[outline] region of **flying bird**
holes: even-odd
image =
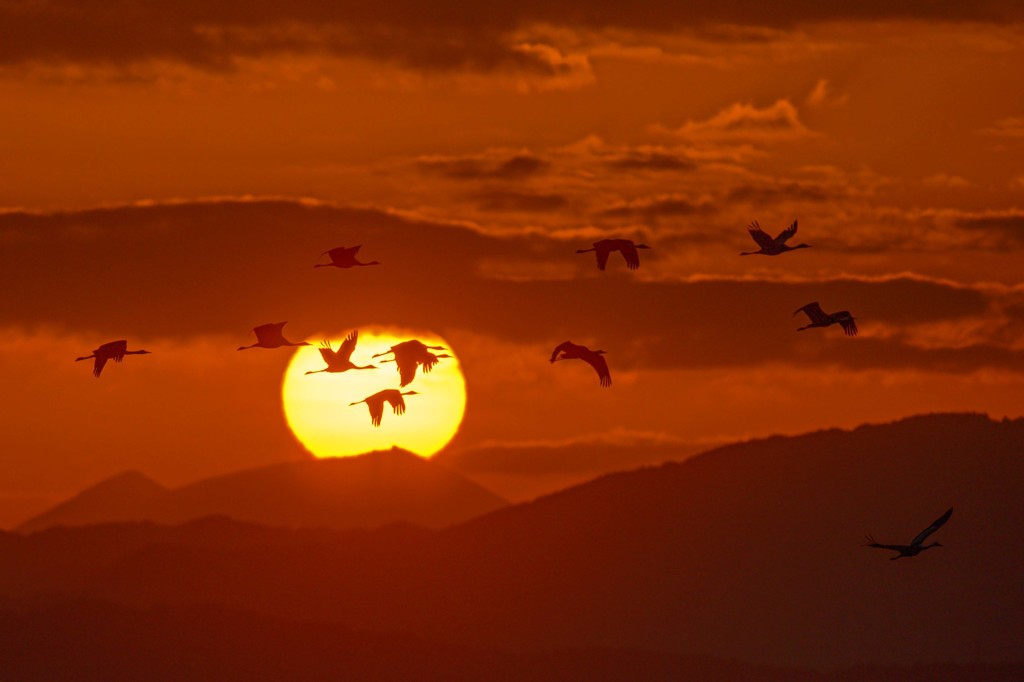
[[[905,557],[914,557],[923,551],[932,547],[941,547],[941,543],[935,542],[928,545],[922,544],[928,537],[948,521],[953,512],[953,508],[949,508],[943,515],[938,518],[928,527],[922,531],[911,541],[910,545],[891,545],[876,543],[871,536],[867,537],[867,547],[887,549],[898,552],[898,555],[889,559],[894,560]]]
[[[356,257],[362,245],[350,247],[337,247],[324,252],[320,255],[328,255],[331,261],[330,263],[322,264],[315,264],[314,267],[327,267],[350,268],[356,266],[364,266],[379,265],[379,261],[363,262],[358,261]]]
[[[747,229],[754,240],[760,247],[759,251],[751,252],[743,252],[739,255],[767,255],[772,256],[779,255],[785,252],[803,248],[810,248],[809,244],[804,243],[794,246],[789,246],[785,243],[797,233],[798,223],[795,219],[792,224],[773,238],[760,227],[757,220],[750,224]]]
[[[271,323],[258,326],[253,329],[258,341],[250,346],[243,346],[238,348],[238,351],[256,347],[272,349],[284,346],[307,346],[311,344],[304,342],[293,343],[284,338],[282,331],[287,322],[282,322],[278,323]]]
[[[323,369],[304,372],[306,375],[321,372],[336,373],[343,372],[353,369],[377,369],[375,365],[358,366],[351,362],[350,358],[355,348],[358,337],[358,330],[354,330],[345,339],[337,351],[333,350],[329,340],[324,340],[318,350],[328,367]]]
[[[579,359],[591,365],[598,374],[601,386],[610,387],[612,382],[608,366],[602,355],[607,352],[603,350],[593,351],[586,347],[567,341],[558,345],[554,350],[550,359],[551,364],[560,360]]]
[[[829,314],[824,312],[821,308],[818,302],[812,302],[794,311],[793,315],[803,312],[807,315],[811,322],[811,324],[798,328],[797,332],[814,327],[826,327],[837,323],[841,325],[844,331],[847,336],[853,336],[857,335],[858,331],[854,318],[849,311],[841,311]]]
[[[94,377],[99,378],[105,365],[108,360],[113,360],[118,363],[122,361],[125,355],[142,354],[150,354],[149,350],[137,350],[131,351],[127,350],[127,340],[118,340],[103,344],[93,351],[91,355],[76,358],[76,362],[89,359],[94,357],[94,364],[93,373]]]
[[[429,373],[441,358],[450,358],[454,356],[446,354],[436,354],[430,351],[435,350],[449,350],[441,346],[428,346],[418,340],[414,339],[394,345],[387,351],[373,355],[373,358],[381,357],[389,354],[395,355],[392,359],[383,360],[380,362],[395,362],[400,375],[400,387],[404,387],[413,381],[418,367],[425,373]]]
[[[593,243],[593,247],[589,249],[578,249],[577,253],[595,252],[598,270],[604,271],[610,254],[614,251],[621,252],[629,269],[634,270],[639,268],[640,262],[637,249],[651,249],[645,244],[635,244],[632,240],[622,239],[604,239]]]
[[[350,403],[349,407],[363,403],[367,403],[372,423],[374,427],[379,427],[383,418],[384,401],[388,402],[392,407],[395,414],[400,415],[404,414],[406,408],[403,396],[408,395],[417,395],[416,391],[401,392],[397,389],[385,389],[362,400]]]

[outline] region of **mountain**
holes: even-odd
[[[325,622],[369,632],[400,633],[474,647],[518,652],[607,647],[744,661],[756,665],[836,669],[844,666],[1019,662],[1024,658],[1024,448],[1024,420],[996,422],[981,415],[929,415],[887,424],[759,440],[720,448],[682,462],[615,474],[529,503],[507,507],[440,531],[399,528],[343,533],[259,529],[225,521],[166,527],[130,525],[51,530],[28,536],[0,533],[0,595],[23,597],[60,592],[133,606],[214,604],[252,610],[270,617]],[[952,505],[954,516],[933,537],[944,545],[910,559],[890,561],[888,552],[863,546],[869,532],[882,542],[905,543]]]
[[[225,515],[238,520],[288,527],[368,528],[406,521],[434,529],[460,522],[507,505],[504,500],[448,469],[398,448],[354,457],[303,461],[267,466],[202,480],[170,491],[136,473],[121,474],[84,491],[76,497],[20,525],[19,532],[32,532],[55,526],[80,526],[99,522],[146,521],[175,524],[211,515]]]
[[[84,525],[125,520],[125,510],[141,508],[166,494],[168,490],[139,472],[129,471],[107,479],[83,491],[74,497],[31,519],[20,527],[28,532],[58,525]]]

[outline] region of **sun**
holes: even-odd
[[[282,400],[287,423],[302,445],[318,458],[350,456],[397,446],[428,458],[448,443],[457,431],[464,415],[466,402],[465,382],[457,355],[450,345],[438,335],[420,330],[402,330],[390,328],[361,328],[351,360],[356,365],[376,365],[377,369],[351,370],[339,373],[319,373],[307,375],[308,371],[323,369],[326,365],[318,350],[319,339],[329,338],[335,350],[351,330],[315,335],[308,339],[312,345],[297,348],[285,372],[282,387]],[[385,389],[399,389],[400,379],[394,362],[380,362],[393,356],[372,359],[373,354],[386,352],[391,346],[410,339],[418,339],[428,345],[446,347],[447,351],[434,351],[457,357],[441,359],[431,372],[417,371],[415,379],[401,391],[414,390],[417,394],[404,396],[407,411],[398,416],[386,402],[381,426],[373,427],[367,404],[349,405]]]

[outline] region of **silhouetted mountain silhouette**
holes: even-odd
[[[138,474],[122,474],[92,487],[71,500],[19,526],[20,531],[29,532],[58,525],[78,526],[103,521],[153,521],[163,523],[178,523],[220,513],[240,520],[290,527],[369,528],[397,522],[408,522],[436,528],[462,521],[506,505],[505,501],[456,473],[401,449],[395,449],[353,457],[294,462],[257,468],[208,479],[168,491]]]
[[[758,251],[752,252],[743,252],[739,255],[768,255],[772,256],[802,248],[810,248],[809,244],[804,243],[794,246],[790,246],[785,243],[794,236],[798,228],[798,223],[795,219],[792,224],[773,238],[760,227],[757,220],[747,227],[749,234],[760,247]]]
[[[1024,526],[1024,420],[995,422],[979,415],[934,415],[847,431],[829,430],[798,437],[777,437],[724,447],[682,462],[606,476],[593,482],[436,532],[397,528],[339,534],[264,529],[214,520],[182,527],[112,526],[51,530],[28,536],[0,534],[0,594],[27,596],[58,591],[138,605],[219,603],[281,617],[332,622],[367,631],[402,632],[478,647],[530,651],[601,646],[731,658],[771,665],[911,664],[950,661],[1019,661],[1024,537],[1007,530]],[[888,537],[904,530],[905,519],[954,503],[958,520],[942,528],[945,550],[923,561],[891,563],[863,550],[862,537],[869,530]]]
[[[127,340],[118,340],[103,344],[93,351],[91,355],[76,358],[76,362],[94,358],[94,364],[93,373],[94,377],[99,378],[105,365],[108,360],[113,360],[118,363],[122,362],[125,355],[144,354],[150,354],[149,350],[137,350],[131,351],[127,350]]]
[[[636,249],[650,249],[651,247],[645,244],[635,244],[632,240],[622,239],[604,239],[593,243],[592,248],[577,250],[577,253],[595,252],[598,270],[604,271],[610,254],[616,250],[622,254],[628,268],[632,270],[638,269],[640,264],[639,255]]]
[[[568,649],[531,653],[475,648],[397,634],[375,634],[355,631],[337,624],[291,621],[215,606],[178,607],[138,610],[100,602],[59,600],[27,608],[17,604],[0,612],[0,666],[7,680],[29,681],[167,682],[322,680],[449,682],[564,682],[568,680],[648,681],[689,680],[705,682],[1017,682],[1024,673],[1024,666],[974,664],[966,666],[921,666],[907,669],[866,667],[823,672],[760,667],[731,661],[686,657],[617,648]]]

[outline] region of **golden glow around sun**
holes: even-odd
[[[397,446],[428,458],[450,441],[457,431],[464,414],[466,401],[465,383],[457,357],[442,358],[429,374],[418,369],[414,380],[400,391],[414,390],[418,394],[404,396],[406,412],[398,416],[386,402],[381,426],[373,427],[367,404],[350,405],[384,389],[399,389],[400,378],[394,362],[379,362],[393,357],[372,358],[372,354],[385,352],[395,344],[415,338],[428,345],[446,347],[446,351],[432,351],[437,354],[457,355],[443,338],[427,332],[362,327],[351,360],[356,365],[376,365],[377,369],[353,370],[337,373],[320,373],[305,375],[307,371],[323,369],[326,365],[318,350],[319,341],[327,335],[316,335],[307,339],[312,345],[298,348],[285,372],[282,389],[283,408],[289,427],[304,446],[318,458],[353,455]],[[350,329],[330,334],[331,347],[337,350]]]

